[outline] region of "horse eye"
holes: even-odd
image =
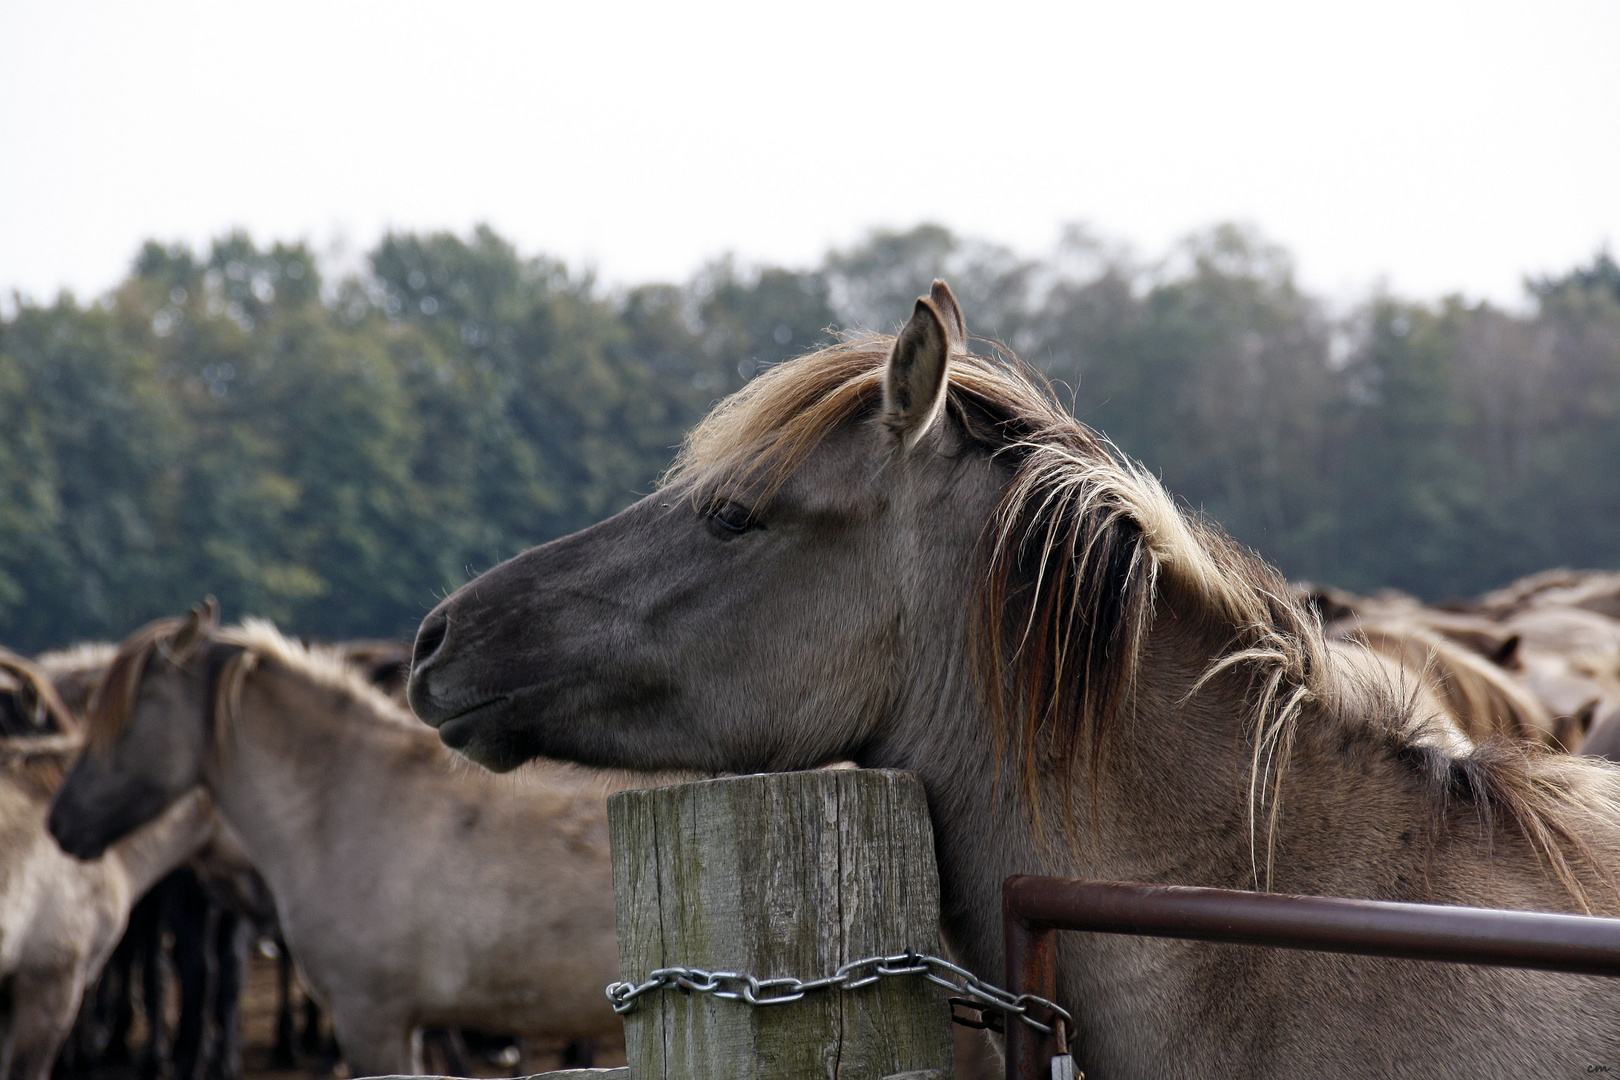
[[[727,500],[710,511],[709,520],[722,529],[730,533],[739,534],[747,531],[755,525],[751,511],[746,507],[734,501]]]

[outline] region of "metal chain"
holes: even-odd
[[[968,970],[939,957],[909,951],[897,955],[868,957],[843,964],[831,975],[805,981],[790,977],[761,979],[751,974],[673,966],[653,970],[644,983],[614,982],[606,988],[607,997],[617,1013],[628,1013],[642,996],[661,989],[678,989],[761,1007],[798,1001],[810,992],[828,989],[854,990],[886,978],[918,975],[970,1000],[961,1003],[981,1011],[991,1009],[1016,1018],[1042,1034],[1051,1035],[1055,1028],[1072,1029],[1072,1016],[1058,1004],[1033,994],[1015,994],[983,981]],[[1030,1010],[1042,1011],[1052,1022],[1041,1021]]]

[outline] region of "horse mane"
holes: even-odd
[[[164,618],[142,627],[119,645],[90,699],[86,719],[88,743],[97,753],[109,748],[128,727],[148,663],[156,653],[181,666],[205,649],[209,708],[216,752],[225,745],[222,729],[236,713],[247,677],[265,660],[278,664],[320,685],[360,699],[382,720],[415,729],[419,722],[374,685],[336,649],[305,645],[287,638],[270,621],[251,617],[232,627],[215,626],[211,609],[196,609],[189,618]]]
[[[54,679],[63,676],[106,667],[117,653],[118,644],[109,642],[80,642],[66,648],[44,652],[35,657],[34,662],[48,678]]]
[[[50,679],[37,663],[4,648],[0,648],[0,669],[15,679],[31,694],[55,722],[59,731],[65,734],[77,734],[80,728],[79,720],[61,699]]]
[[[1041,374],[1000,349],[994,358],[969,354],[950,357],[947,411],[1011,476],[982,539],[984,570],[973,626],[979,670],[1000,752],[1017,754],[1023,797],[1037,825],[1043,785],[1072,785],[1082,770],[1090,774],[1093,799],[1105,777],[1111,734],[1135,715],[1140,667],[1161,588],[1171,582],[1229,631],[1227,647],[1208,664],[1187,698],[1225,674],[1248,680],[1252,747],[1248,812],[1257,887],[1260,817],[1265,815],[1267,885],[1285,775],[1301,717],[1332,711],[1349,697],[1340,665],[1330,662],[1319,618],[1293,596],[1283,576],[1210,523],[1181,510],[1158,480],[1064,410]],[[729,484],[751,484],[766,501],[837,425],[877,410],[893,338],[868,334],[772,367],[716,407],[688,436],[661,487],[688,485],[692,499],[714,499]],[[1475,803],[1483,823],[1511,822],[1584,908],[1587,899],[1570,857],[1614,882],[1584,835],[1594,815],[1620,813],[1614,782],[1525,746],[1493,740],[1458,758],[1437,748],[1433,732],[1391,693],[1354,696],[1374,714],[1367,721],[1422,767],[1437,807],[1463,797]]]
[[[369,680],[360,666],[346,655],[341,646],[311,645],[288,638],[269,620],[249,617],[237,625],[223,629],[214,635],[219,642],[238,647],[240,653],[227,661],[216,681],[215,715],[227,719],[239,703],[241,683],[259,663],[269,661],[300,675],[317,685],[357,698],[382,719],[404,725],[414,730],[421,727],[420,721]]]
[[[65,649],[50,651],[37,655],[34,660],[68,709],[76,718],[84,715],[90,694],[117,652],[117,644],[105,642],[81,642]]]

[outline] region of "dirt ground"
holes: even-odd
[[[241,1002],[243,1053],[243,1080],[344,1080],[351,1074],[337,1056],[329,1018],[322,1018],[318,1034],[324,1052],[300,1055],[298,1069],[274,1069],[271,1064],[279,1002],[278,960],[255,949],[252,953]],[[509,1049],[503,1062],[493,1053],[483,1055],[470,1051],[464,1057],[466,1068],[458,1074],[478,1078],[520,1077],[563,1067],[563,1045],[531,1042],[523,1042],[520,1055],[514,1059]],[[980,1032],[955,1026],[957,1080],[996,1080],[1002,1075],[999,1059]],[[436,1041],[430,1038],[424,1044],[426,1074],[431,1075],[455,1075]],[[75,1080],[132,1080],[133,1068],[96,1068],[76,1074]],[[625,1064],[624,1046],[598,1048],[594,1063],[597,1067]],[[294,983],[294,1015],[299,1037],[303,1032],[305,992]],[[138,1008],[131,1033],[133,1045],[145,1044],[146,1031]],[[168,1002],[169,1022],[172,1026],[178,1015],[178,999]]]

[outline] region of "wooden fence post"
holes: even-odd
[[[913,950],[938,955],[939,899],[932,833],[922,786],[912,774],[893,771],[836,769],[730,778],[612,795],[609,808],[622,979],[640,983],[657,967],[682,966],[806,980],[831,973],[846,961]],[[793,1003],[763,1007],[670,989],[649,993],[625,1016],[628,1059],[633,1080],[872,1080],[912,1070],[937,1070],[940,1078],[954,1076],[946,992],[917,976],[889,978],[853,991],[818,990]]]

